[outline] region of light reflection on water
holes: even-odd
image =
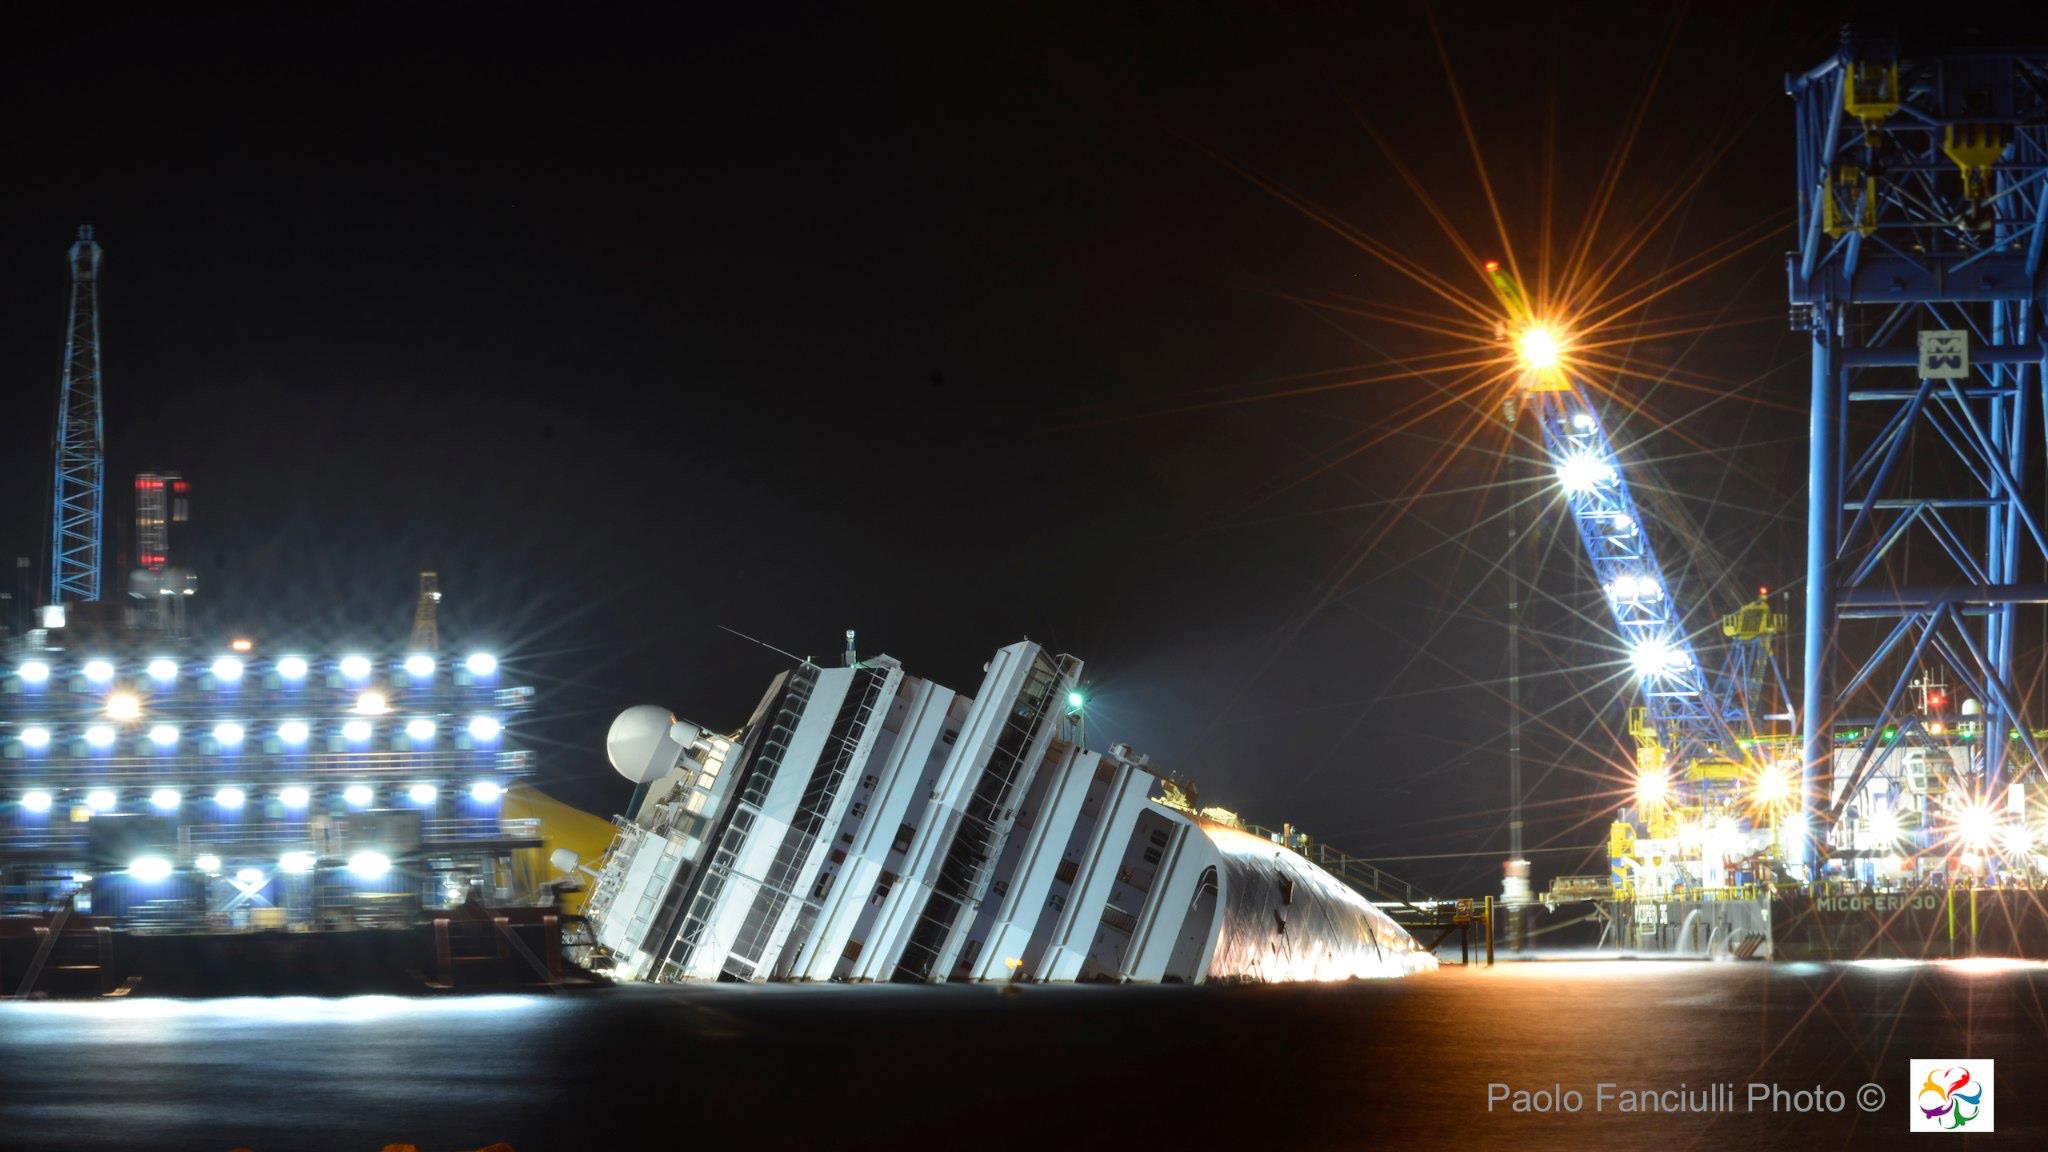
[[[131,997],[83,1001],[52,1000],[7,1006],[20,1010],[24,1023],[41,1018],[98,1020],[115,1023],[142,1021],[183,1020],[215,1021],[249,1024],[368,1023],[400,1018],[430,1020],[439,1017],[505,1015],[532,1011],[545,1005],[546,1001],[529,996],[485,995],[429,999],[374,995],[334,998],[304,997],[246,997],[203,1000],[186,1000]]]
[[[2023,1087],[2047,1078],[2048,965],[1969,961],[1900,966],[1609,961],[1519,964],[1342,985],[1226,988],[1027,988],[1008,996],[987,988],[789,987],[628,988],[581,996],[0,1003],[0,1146],[29,1148],[364,1149],[408,1141],[430,1152],[510,1141],[519,1151],[716,1145],[743,1123],[758,1133],[747,1147],[1199,1147],[1270,1145],[1282,1103],[1289,1146],[1404,1147],[1835,1147],[1883,1144],[1904,1131],[1904,1113],[1817,1117],[1520,1117],[1486,1113],[1488,1083],[1581,1085],[1608,1080],[1655,1088],[1760,1079],[1852,1089],[1866,1080],[1887,1084],[1902,1109],[1908,1058],[1958,1055],[1996,1058],[2001,1087],[1997,1136],[2024,1147],[2048,1144],[2048,1118]],[[670,1138],[644,1143],[649,1119],[664,1117]]]

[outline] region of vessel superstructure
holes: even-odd
[[[641,786],[606,857],[588,868],[594,880],[586,907],[601,956],[615,978],[662,981],[1280,981],[1405,975],[1437,963],[1391,916],[1279,836],[1255,834],[1218,809],[1198,811],[1145,758],[1118,744],[1103,752],[1085,748],[1081,662],[1025,640],[997,651],[972,697],[911,674],[886,655],[830,669],[806,662],[777,676],[742,729],[723,735],[650,705],[626,711],[612,727],[612,762]]]

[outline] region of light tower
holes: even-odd
[[[416,653],[432,653],[439,651],[438,634],[438,608],[441,598],[436,572],[420,572],[419,577],[419,591],[411,634],[409,651]]]
[[[1800,711],[1804,802],[1838,857],[1866,858],[1877,826],[1895,836],[1905,802],[1933,829],[1942,803],[2005,807],[2010,785],[2040,771],[2043,760],[2012,671],[2019,609],[2048,603],[2048,586],[2031,582],[2048,552],[2039,500],[2026,492],[2043,475],[2042,265],[2048,220],[2048,50],[1903,51],[1893,37],[1847,31],[1837,54],[1787,82],[1797,118],[1797,247],[1788,260],[1792,322],[1812,337],[1811,432],[1803,703]],[[1910,682],[1927,666],[1939,666],[1981,712],[1914,701]]]
[[[102,249],[86,224],[69,250],[72,283],[67,330],[67,342],[55,428],[50,603],[100,600],[104,494],[104,434],[101,410],[101,357],[97,288]]]

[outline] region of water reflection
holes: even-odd
[[[739,1131],[751,1147],[1209,1147],[1217,1144],[1368,1147],[1832,1147],[1880,1145],[1904,1134],[1904,1111],[1836,1116],[1488,1116],[1488,1084],[1677,1086],[1760,1080],[1849,1091],[1868,1081],[1890,1086],[1901,1109],[1909,1058],[1956,1055],[1996,1059],[2002,1095],[1997,1135],[2023,1147],[2048,1143],[2048,1118],[2023,1087],[2048,1077],[2047,965],[1965,960],[1901,966],[1608,961],[1451,969],[1403,980],[1289,987],[1027,987],[1010,996],[977,987],[624,988],[585,996],[0,1003],[0,1144],[32,1148],[365,1149],[406,1141],[433,1152],[508,1140],[520,1151],[722,1143]],[[643,1141],[657,1121],[667,1137]]]

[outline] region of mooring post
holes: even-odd
[[[1946,919],[1950,958],[1954,958],[1956,954],[1955,939],[1955,912],[1953,895],[1955,884],[1951,882],[1945,886],[1946,904]]]

